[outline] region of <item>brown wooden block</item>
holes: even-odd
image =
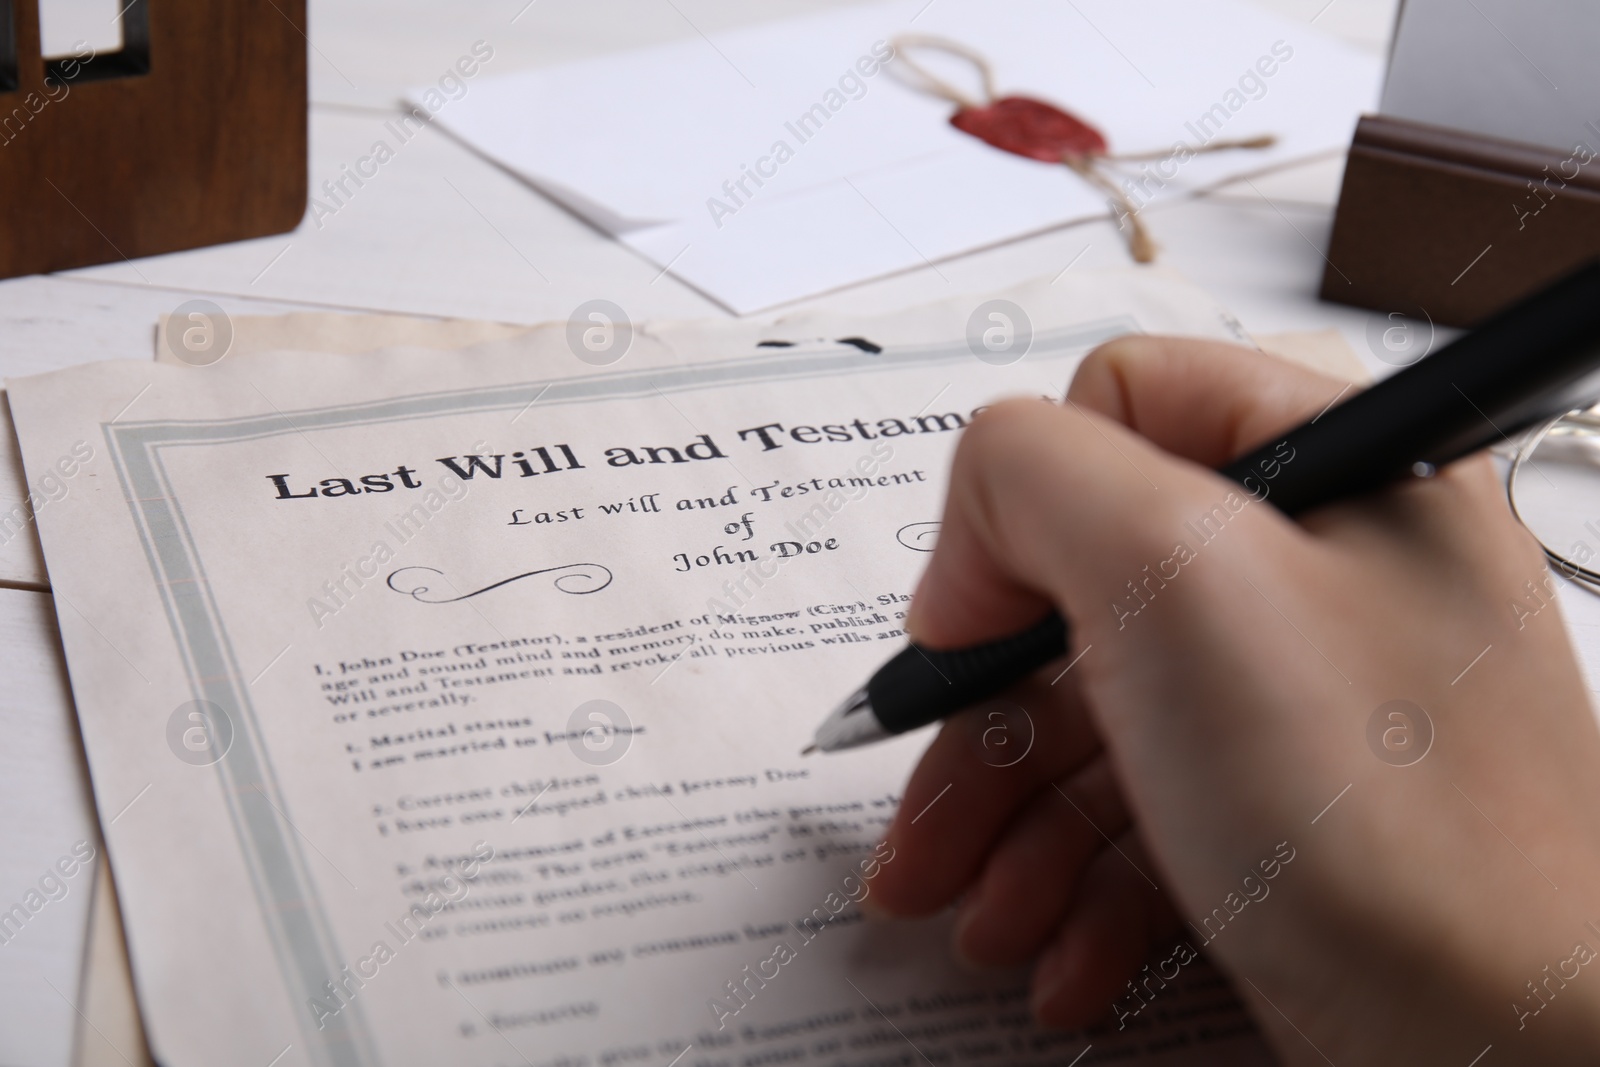
[[[1385,117],[1367,116],[1360,121],[1348,160],[1321,289],[1322,298],[1388,312],[1399,312],[1451,326],[1470,326],[1600,254],[1600,129],[1588,146],[1553,151]]]
[[[293,230],[304,214],[307,192],[307,92],[305,0],[135,0],[122,15],[124,46],[120,52],[45,62],[41,57],[37,0],[0,0],[0,199],[7,220],[0,241],[0,277],[72,268]]]

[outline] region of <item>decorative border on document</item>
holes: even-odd
[[[873,356],[856,351],[788,352],[653,371],[634,371],[444,392],[222,420],[174,420],[101,424],[195,699],[210,701],[230,711],[236,731],[228,755],[215,764],[236,834],[291,1001],[322,993],[322,982],[338,975],[342,959],[300,844],[278,815],[285,803],[261,741],[259,723],[196,544],[161,458],[165,448],[200,446],[473,412],[522,409],[535,400],[546,407],[742,385],[928,367],[974,359],[964,343],[889,348]],[[380,1060],[359,1004],[353,1002],[318,1031],[297,1011],[305,1049],[324,1067],[378,1067]],[[1035,336],[1028,356],[1061,359],[1140,327],[1131,316],[1116,317]]]

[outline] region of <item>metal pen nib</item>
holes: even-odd
[[[863,687],[839,705],[817,729],[812,743],[801,755],[816,751],[827,753],[862,746],[887,737],[888,733],[879,722],[873,710],[867,688]]]

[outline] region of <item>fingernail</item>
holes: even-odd
[[[981,918],[984,908],[980,897],[975,893],[962,903],[953,926],[952,935],[952,945],[953,951],[959,962],[970,969],[980,970],[985,968],[968,950],[968,935],[972,926]]]
[[[918,600],[914,599],[911,606],[907,612],[907,616],[903,621],[902,628],[911,642],[919,642],[922,628],[921,624],[923,612],[919,611],[917,606]]]
[[[868,891],[857,904],[866,917],[871,920],[891,920],[899,917],[890,907],[886,905],[873,883],[882,873],[881,868],[876,876],[872,879],[864,880]],[[881,849],[882,842],[878,845]]]
[[[1050,1008],[1056,1001],[1064,983],[1058,981],[1049,985],[1039,987],[1030,999],[1030,1011],[1035,1021],[1042,1025],[1048,1026],[1050,1017],[1047,1013]]]
[[[881,897],[875,893],[870,893],[859,901],[859,906],[864,915],[871,920],[887,920],[897,918],[896,914],[883,903]]]
[[[1066,953],[1058,947],[1049,950],[1036,964],[1033,982],[1033,991],[1030,997],[1030,1009],[1036,1020],[1045,1021],[1046,1011],[1057,999],[1067,981]]]
[[[927,616],[928,588],[928,575],[925,571],[918,581],[906,610],[906,617],[901,625],[910,639],[916,641],[922,629],[923,620]]]

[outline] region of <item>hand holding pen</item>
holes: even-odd
[[[1306,512],[1301,523],[1260,502],[1243,507],[1131,615],[1128,585],[1171,556],[1189,524],[1241,487],[1209,470],[1323,410],[1343,386],[1246,350],[1206,343],[1131,337],[1100,349],[1082,367],[1063,408],[1028,400],[1001,405],[969,429],[955,463],[941,539],[907,624],[926,649],[963,648],[1018,632],[1054,609],[1067,619],[1071,656],[1005,690],[1034,729],[1026,758],[995,760],[983,708],[948,719],[914,773],[888,837],[897,858],[874,880],[872,902],[887,915],[930,915],[956,904],[955,950],[976,965],[1033,967],[1032,1009],[1048,1023],[1132,1022],[1171,993],[1157,968],[1176,973],[1203,953],[1225,970],[1286,1062],[1469,1063],[1490,1043],[1502,1063],[1589,1063],[1600,1044],[1600,983],[1569,982],[1555,1002],[1535,996],[1526,983],[1572,961],[1574,939],[1600,948],[1585,907],[1600,896],[1600,741],[1538,547],[1509,517],[1497,478],[1481,456],[1367,497]],[[1420,747],[1389,747],[1384,731],[1403,721]],[[1515,612],[1533,588],[1547,606]]]

